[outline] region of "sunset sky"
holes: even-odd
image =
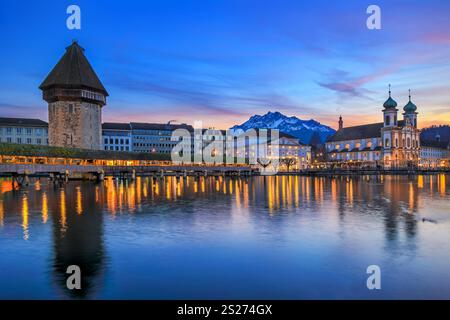
[[[388,83],[392,84],[393,97],[401,108],[407,103],[409,87],[419,111],[419,125],[450,124],[450,1],[352,1],[348,0],[320,1],[249,1],[245,0],[159,1],[20,1],[5,0],[0,4],[0,116],[47,118],[47,105],[42,99],[38,86],[57,62],[73,39],[77,39],[110,95],[107,106],[103,110],[104,121],[166,122],[170,120],[191,123],[195,120],[202,120],[205,126],[226,128],[246,120],[252,115],[275,111],[305,119],[313,118],[336,129],[339,113],[343,116],[345,126],[381,121],[381,106],[387,97]],[[382,30],[368,30],[366,26],[366,8],[371,4],[380,5],[382,12]],[[81,6],[82,29],[75,31],[66,29],[66,9],[71,3]]]

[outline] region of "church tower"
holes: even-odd
[[[39,87],[43,92],[43,98],[48,104],[49,136],[49,145],[56,146],[98,150],[102,148],[101,130],[102,116],[102,108],[106,103],[107,92],[88,61],[84,55],[84,51],[75,40],[70,46],[66,48],[66,52]]]
[[[417,128],[417,114],[419,114],[415,111],[417,110],[417,106],[411,101],[411,90],[409,90],[409,100],[407,104],[403,107],[404,113],[403,113],[405,124],[410,125],[416,128]]]
[[[399,156],[398,152],[400,140],[400,130],[398,126],[398,122],[397,115],[398,111],[397,106],[397,102],[392,98],[391,93],[391,87],[389,84],[389,94],[388,99],[384,102],[383,107],[383,113],[384,123],[381,129],[381,134],[383,145],[383,156],[384,164],[388,167],[398,165]]]

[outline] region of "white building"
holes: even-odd
[[[420,161],[420,166],[425,168],[429,168],[450,167],[450,143],[447,141],[441,141],[438,135],[435,140],[421,140]]]
[[[37,119],[15,118],[0,118],[0,142],[7,143],[27,144],[40,145],[48,145],[48,126],[47,122]]]
[[[133,147],[132,139],[131,128],[130,124],[126,123],[102,123],[102,144],[104,150],[117,151],[133,151],[132,145]]]

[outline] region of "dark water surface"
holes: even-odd
[[[108,180],[100,184],[89,182],[71,182],[63,187],[55,187],[46,180],[32,181],[32,185],[19,191],[12,190],[10,180],[0,178],[0,298],[157,298],[161,299],[268,298],[450,298],[450,175],[403,177],[396,176],[344,178],[276,177],[180,179],[168,178],[161,180],[140,177],[134,182]],[[81,267],[83,279],[81,291],[69,291],[66,287],[66,267],[72,263]],[[381,290],[371,291],[366,288],[366,267],[374,264],[380,266],[382,275]]]

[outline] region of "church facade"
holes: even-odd
[[[107,92],[84,54],[84,49],[75,41],[67,48],[65,53],[43,82],[39,87],[43,92],[43,98],[48,104],[48,131],[49,145],[54,146],[97,150],[102,149],[102,109],[106,102]]]
[[[411,100],[411,94],[409,94],[409,100],[403,108],[403,119],[399,121],[397,103],[391,96],[391,91],[389,88],[389,96],[383,105],[383,122],[369,124],[350,127],[344,127],[342,117],[339,118],[339,128],[335,134],[328,139],[325,146],[329,161],[336,162],[375,164],[383,165],[386,167],[404,167],[418,164],[420,157],[420,132],[417,126],[417,107]]]

